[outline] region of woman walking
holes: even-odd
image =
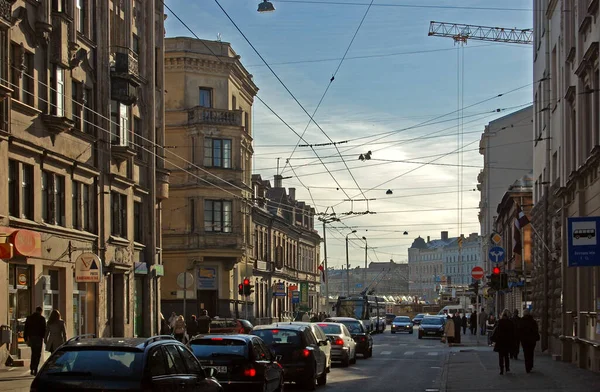
[[[449,346],[451,347],[453,342],[454,342],[455,330],[455,324],[452,318],[448,315],[444,326],[444,335]]]
[[[46,333],[45,337],[46,351],[53,353],[59,347],[66,342],[66,334],[65,323],[57,309],[53,309],[51,313],[48,320],[46,329]]]
[[[492,342],[491,336],[496,326],[496,320],[494,316],[495,315],[490,315],[488,320],[485,323],[486,330],[488,339],[488,345],[491,346]]]
[[[536,342],[540,340],[540,336],[537,323],[531,315],[529,310],[524,310],[523,316],[520,320],[518,331],[519,331],[519,335],[523,349],[525,360],[525,368],[527,373],[530,373],[533,367],[534,353]]]
[[[183,315],[179,315],[175,321],[173,330],[175,339],[185,344],[186,324]]]
[[[509,318],[509,312],[506,308],[502,314],[502,316],[492,334],[491,339],[495,344],[494,347],[494,351],[498,352],[499,358],[500,375],[503,375],[505,368],[508,373],[510,370],[509,354],[513,348],[515,336],[514,333],[514,326],[512,322]]]

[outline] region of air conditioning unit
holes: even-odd
[[[45,291],[47,291],[51,290],[51,276],[49,275],[42,275],[41,278],[41,282],[43,285],[44,292]]]

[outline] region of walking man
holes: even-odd
[[[24,339],[29,347],[31,348],[31,353],[30,374],[35,376],[37,374],[42,351],[42,347],[46,332],[46,321],[42,314],[42,308],[38,306],[33,314],[32,314],[26,318],[24,329]]]
[[[509,373],[510,369],[509,354],[514,344],[514,327],[509,317],[509,312],[506,308],[502,314],[497,326],[494,331],[490,334],[491,341],[495,342],[494,351],[498,353],[499,361],[500,375],[503,375],[505,370]],[[494,316],[489,316],[491,320]]]
[[[519,330],[519,336],[523,348],[525,363],[525,368],[527,373],[530,373],[533,367],[534,357],[534,352],[536,344],[540,339],[537,322],[533,318],[528,310],[524,310],[523,315],[520,321]]]
[[[211,319],[208,314],[207,310],[203,309],[201,314],[197,319],[197,329],[198,327],[197,333],[200,334],[206,334],[210,333],[210,325]]]
[[[488,315],[482,307],[481,312],[479,315],[479,319],[480,333],[481,335],[485,335],[486,331],[486,323],[488,319]]]
[[[513,347],[510,354],[510,358],[513,359],[517,360],[520,349],[520,341],[518,332],[520,324],[521,318],[519,317],[518,310],[515,309],[514,312],[512,319],[513,324],[515,329],[515,337]]]
[[[478,318],[477,320],[478,315],[476,310],[474,310],[469,320],[470,324],[470,328],[472,336],[477,334],[477,326]]]

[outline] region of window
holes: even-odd
[[[64,115],[64,70],[60,67],[56,66],[54,75],[55,81],[55,97],[55,115],[59,117],[63,117]]]
[[[114,100],[111,100],[111,122],[110,126],[111,132],[111,143],[116,145],[125,146],[129,145],[129,107]]]
[[[188,367],[189,372],[199,376],[199,378],[205,378],[200,375],[204,373],[198,361],[195,356],[188,351],[185,347],[181,346],[176,346],[183,358]]]
[[[10,216],[17,217],[19,216],[18,209],[18,162],[13,160],[9,160],[8,171],[8,192],[9,214]]]
[[[64,177],[47,171],[42,171],[42,218],[44,222],[57,225],[65,226],[65,181]]]
[[[142,123],[140,118],[133,116],[133,123],[134,145],[134,149],[137,153],[137,158],[142,158],[143,151],[143,136]]]
[[[165,350],[167,367],[167,371],[171,374],[186,374],[187,370],[183,359],[174,345],[164,345]]]
[[[235,95],[232,95],[232,107],[231,105],[232,110],[236,110],[237,104],[237,100]]]
[[[117,236],[124,238],[127,238],[127,196],[116,192],[111,192],[111,234]]]
[[[82,226],[84,231],[90,232],[94,232],[95,228],[94,220],[96,215],[95,212],[95,206],[94,201],[95,199],[93,191],[93,185],[84,184],[82,191],[82,203],[83,213]]]
[[[90,88],[84,88],[83,91],[82,102],[84,106],[83,109],[83,132],[90,134],[93,133],[94,127],[93,128],[94,120],[93,113],[94,107],[93,103],[94,101],[93,90]]]
[[[11,67],[10,73],[11,75],[11,86],[14,90],[18,90],[20,85],[20,69],[21,71],[20,57],[21,47],[17,44],[13,42],[10,47]],[[20,99],[20,96],[17,92],[15,98]]]
[[[65,0],[52,0],[52,11],[58,12],[62,12],[66,11],[66,9]]]
[[[81,114],[81,106],[79,102],[78,103],[79,97],[80,83],[79,83],[73,79],[72,83],[71,92],[71,106],[72,118],[75,123],[75,129],[80,130],[82,129],[81,124],[82,117]]]
[[[142,226],[143,228],[142,221],[142,203],[140,202],[134,202],[134,241],[141,242],[142,242]]]
[[[161,376],[167,374],[165,366],[165,361],[163,352],[161,347],[156,347],[149,355],[147,361],[147,367],[151,377]]]
[[[190,232],[194,233],[196,230],[196,222],[195,224],[196,216],[196,210],[195,199],[191,198],[189,201],[190,209],[190,218],[191,216],[190,223]]]
[[[230,233],[232,228],[232,201],[205,200],[204,205],[204,223],[205,231],[214,232],[223,232]]]
[[[34,54],[25,51],[24,56],[24,69],[22,85],[21,101],[31,106],[35,105],[34,104],[34,73],[35,69],[34,60]]]
[[[81,227],[80,217],[81,205],[81,183],[77,181],[72,181],[72,202],[71,200],[72,207],[72,227],[76,229],[80,229]]]
[[[21,217],[27,219],[33,219],[33,166],[26,164],[22,164],[22,175],[21,206]]]
[[[208,88],[199,87],[199,106],[207,108],[212,108],[212,90]]]
[[[12,42],[11,47],[11,86],[15,91],[14,97],[20,101],[29,105],[34,105],[34,55],[26,51],[23,46]]]
[[[82,33],[85,34],[86,32],[86,22],[87,18],[86,11],[87,13],[86,6],[86,0],[77,0],[77,14],[78,18],[77,23],[77,31]]]
[[[110,120],[111,142],[113,144],[119,144],[119,138],[120,134],[119,129],[119,102],[112,100],[110,107],[111,112]]]
[[[250,125],[249,114],[248,112],[244,112],[244,123],[245,129],[247,133],[250,133]]]
[[[140,54],[139,47],[139,37],[135,34],[133,34],[132,43],[132,49],[135,53],[139,55]]]
[[[221,139],[205,138],[204,149],[204,166],[210,167],[232,168],[231,157],[232,144],[230,139]]]

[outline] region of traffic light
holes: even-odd
[[[500,275],[501,271],[499,267],[494,267],[493,270],[493,275]]]
[[[238,292],[240,296],[244,294],[244,286],[243,284],[239,284],[238,287]]]
[[[243,282],[243,294],[246,296],[250,296],[253,292],[252,288],[254,287],[254,286],[250,284],[250,280],[247,278],[245,278]]]
[[[501,272],[500,268],[496,266],[492,270],[492,274],[488,276],[488,286],[494,290],[499,291],[501,288]]]

